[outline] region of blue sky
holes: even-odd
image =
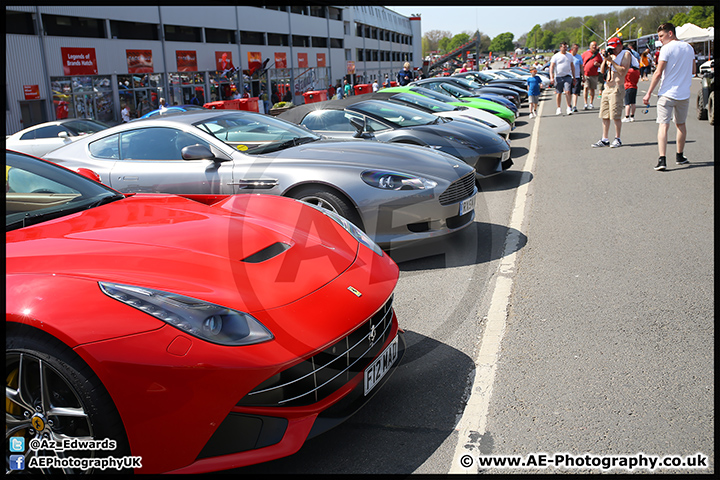
[[[478,30],[492,38],[504,32],[512,32],[515,39],[528,32],[537,24],[541,25],[553,20],[563,20],[572,16],[582,17],[592,15],[621,11],[631,7],[630,5],[614,6],[544,6],[533,7],[525,5],[514,7],[482,6],[478,7],[466,6],[449,6],[443,7],[421,6],[386,6],[403,15],[420,14],[422,19],[422,33],[432,30],[450,31],[453,35],[466,31],[474,32]],[[596,32],[602,36],[604,32]]]

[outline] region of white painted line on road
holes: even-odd
[[[461,458],[468,454],[475,460],[480,454],[480,441],[486,430],[487,417],[502,339],[506,327],[507,309],[512,291],[517,251],[527,203],[530,180],[536,158],[537,143],[540,119],[545,101],[538,104],[538,115],[534,120],[531,142],[527,162],[517,191],[505,241],[503,255],[496,273],[496,280],[481,344],[475,362],[475,377],[469,398],[461,418],[455,430],[459,432],[458,441],[449,473],[477,473],[477,467],[474,462],[470,468],[462,467]],[[483,319],[482,312],[478,312],[479,322]]]

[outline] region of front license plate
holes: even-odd
[[[388,346],[364,372],[364,395],[367,395],[380,381],[387,373],[398,358],[398,337],[397,335]]]
[[[476,195],[472,197],[462,201],[460,204],[460,208],[459,215],[463,215],[474,210],[475,206]]]

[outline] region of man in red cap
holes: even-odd
[[[622,41],[617,37],[612,37],[608,42],[608,49],[602,51],[603,60],[599,70],[601,75],[605,75],[605,87],[602,94],[599,116],[602,121],[602,139],[590,146],[594,147],[607,147],[616,148],[622,146],[620,136],[621,132],[624,97],[624,79],[632,61],[631,55],[622,49]],[[609,138],[610,120],[615,124],[615,139],[610,143]]]

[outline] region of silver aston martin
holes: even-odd
[[[221,194],[252,193],[282,195],[305,201],[338,213],[362,229],[386,251],[419,240],[445,235],[468,226],[474,218],[474,207],[477,194],[473,168],[452,156],[425,147],[353,140],[328,140],[302,127],[270,116],[245,111],[209,110],[135,121],[104,130],[48,153],[45,158],[70,168],[88,168],[99,174],[102,182],[121,192],[157,192],[183,194]]]

